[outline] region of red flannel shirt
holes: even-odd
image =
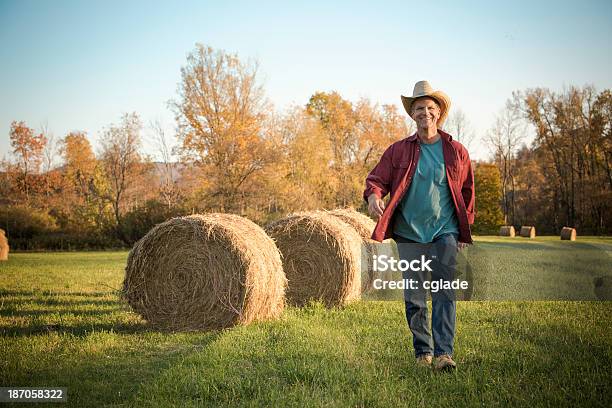
[[[366,188],[364,192],[364,198],[366,202],[371,194],[375,194],[381,199],[390,193],[390,199],[372,234],[372,239],[381,242],[385,239],[392,237],[395,211],[403,196],[407,192],[416,170],[420,152],[420,142],[416,134],[394,143],[385,151],[379,162],[369,174],[366,179]],[[465,147],[457,141],[453,141],[451,136],[442,130],[438,130],[443,142],[443,153],[447,178],[454,204],[459,226],[459,242],[472,243],[470,225],[474,223],[475,205],[474,178],[469,155]]]

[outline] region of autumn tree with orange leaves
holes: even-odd
[[[178,125],[178,138],[181,144],[180,151],[184,161],[195,164],[201,169],[200,185],[201,209],[243,213],[246,207],[264,199],[259,183],[263,180],[262,175],[278,156],[278,152],[273,141],[264,132],[264,123],[270,109],[261,86],[257,81],[257,65],[253,63],[242,63],[237,56],[199,44],[189,55],[186,64],[181,70],[181,81],[179,85],[178,99],[172,102]]]
[[[409,135],[410,128],[406,122],[405,117],[398,113],[394,106],[384,105],[382,108],[366,99],[362,99],[354,104],[344,99],[336,92],[318,92],[312,95],[306,107],[306,112],[318,121],[324,132],[331,147],[332,157],[330,163],[319,163],[327,169],[325,175],[331,188],[330,192],[334,199],[330,207],[341,206],[360,207],[363,203],[361,196],[366,175],[374,166],[386,148],[394,142]]]
[[[32,189],[32,174],[38,173],[43,159],[43,153],[47,140],[43,133],[36,133],[33,129],[28,127],[23,121],[12,121],[9,135],[11,145],[16,162],[17,177],[16,184],[25,197],[26,202],[30,202],[30,193]]]

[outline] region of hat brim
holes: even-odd
[[[411,110],[412,106],[415,101],[420,98],[429,97],[437,101],[440,107],[441,112],[440,117],[437,122],[438,129],[440,128],[448,116],[449,110],[451,105],[450,98],[446,94],[441,91],[436,91],[429,94],[420,95],[415,97],[408,97],[401,95],[402,103],[407,113],[412,119]]]

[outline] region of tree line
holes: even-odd
[[[257,78],[258,64],[242,61],[235,55],[198,44],[183,65],[177,95],[169,104],[176,118],[176,146],[170,146],[163,126],[159,123],[144,125],[137,113],[124,114],[117,123],[109,124],[102,133],[96,153],[84,131],[74,131],[56,141],[48,129],[35,130],[23,122],[13,121],[10,131],[11,157],[1,163],[0,198],[0,227],[6,230],[13,247],[28,249],[69,249],[131,246],[155,224],[173,216],[214,211],[237,213],[263,224],[295,211],[352,206],[365,212],[362,194],[366,174],[373,168],[388,145],[414,132],[406,114],[392,105],[379,105],[364,98],[352,103],[336,92],[315,92],[304,106],[294,106],[283,112],[275,112]],[[494,154],[491,163],[474,163],[477,191],[477,233],[491,233],[504,223],[538,222],[550,230],[573,223],[594,233],[610,232],[610,91],[597,94],[592,88],[570,89],[574,96],[555,94],[544,89],[515,93],[486,139]],[[468,146],[476,140],[464,113],[456,109],[445,126],[448,131]],[[524,123],[533,123],[538,135],[532,146],[520,145]],[[161,159],[156,161],[143,153],[144,132],[154,140]]]
[[[486,140],[493,152],[493,160],[500,172],[502,207],[506,223],[513,225],[536,225],[541,232],[557,234],[562,226],[573,226],[582,234],[610,234],[612,230],[612,114],[612,92],[608,89],[598,93],[592,86],[569,88],[560,93],[542,88],[514,92],[496,121]],[[528,125],[535,135],[530,147],[523,143]]]

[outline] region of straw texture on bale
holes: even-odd
[[[284,271],[288,280],[287,295],[287,302],[293,305],[302,306],[313,300],[323,302],[327,307],[342,306],[360,297],[361,288],[360,262],[361,238],[354,228],[335,217],[323,211],[314,211],[294,214],[268,225],[265,230],[275,241],[282,254]]]
[[[4,261],[8,260],[9,248],[8,240],[5,234],[5,230],[0,229],[0,261]]]
[[[576,239],[576,231],[574,228],[568,227],[563,227],[560,236],[561,240],[566,240],[575,241]]]
[[[513,226],[503,226],[500,228],[500,232],[499,234],[500,236],[515,237],[515,230]]]
[[[369,217],[351,208],[341,208],[327,212],[354,228],[361,238],[361,246],[361,289],[362,293],[373,290],[373,282],[375,277],[374,268],[373,257],[379,255],[379,244],[370,238],[377,224]]]
[[[374,221],[369,217],[351,208],[341,208],[329,211],[329,214],[339,218],[344,222],[355,228],[359,235],[365,240],[374,241],[370,239],[376,225]]]
[[[531,226],[522,226],[520,232],[520,236],[522,237],[531,238],[535,238],[536,234],[536,232],[535,227]]]
[[[134,246],[129,255],[123,289],[123,295],[133,309],[154,326],[174,330],[214,330],[278,317],[283,312],[286,281],[279,252],[272,241],[259,226],[240,216],[228,214],[207,214],[174,218],[156,226]]]

